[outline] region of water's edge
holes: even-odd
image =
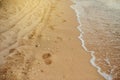
[[[94,55],[95,51],[89,50],[88,49],[85,44],[85,42],[83,38],[83,35],[84,33],[81,28],[82,26],[79,14],[79,12],[78,12],[76,7],[74,7],[78,4],[75,2],[74,2],[71,0],[74,4],[70,6],[75,12],[77,17],[77,19],[80,25],[76,28],[80,31],[80,36],[78,38],[80,39],[82,46],[86,52],[91,54],[92,58],[91,58],[90,62],[92,65],[93,66],[97,69],[97,72],[107,80],[112,80],[112,78],[113,80],[112,75],[107,74],[104,72],[102,72],[101,68],[95,64],[96,58]]]

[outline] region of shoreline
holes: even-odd
[[[46,5],[43,11],[46,15],[43,14],[36,17],[33,21],[37,22],[36,21],[39,17],[44,16],[42,20],[46,21],[45,25],[40,25],[40,23],[36,23],[38,27],[34,28],[35,29],[31,31],[20,40],[17,41],[20,45],[20,46],[10,50],[10,54],[5,57],[6,59],[6,63],[2,66],[0,66],[0,79],[11,80],[38,80],[87,80],[104,80],[104,79],[90,63],[91,55],[86,52],[81,45],[82,45],[80,41],[77,37],[78,37],[80,33],[77,29],[77,27],[79,24],[74,10],[69,7],[74,4],[70,1],[60,0],[51,7],[51,5],[51,3],[46,0],[46,3],[43,0],[41,4],[49,4],[51,8],[49,13],[46,9]],[[36,8],[36,13],[38,13],[38,10]],[[25,25],[27,31],[28,26]],[[40,27],[43,26],[42,31]],[[21,24],[25,24],[24,22]],[[16,25],[15,30],[17,26]]]
[[[119,36],[120,32],[119,34],[120,27],[119,29],[120,17],[119,16],[120,10],[119,12],[118,6],[120,6],[116,4],[120,2],[114,1],[110,3],[110,1],[106,1],[106,2],[97,0],[99,1],[94,0],[90,1],[87,0],[83,1],[79,0],[81,1],[74,2],[77,4],[73,7],[75,8],[78,15],[78,19],[79,23],[83,23],[82,24],[78,29],[80,29],[80,32],[83,31],[83,38],[81,34],[80,38],[85,46],[82,47],[84,47],[86,51],[90,52],[92,57],[91,64],[96,67],[98,71],[106,80],[119,79],[119,64],[118,59],[119,61],[118,53],[120,52],[118,48],[119,48],[119,44],[120,40]],[[116,33],[118,34],[113,34]],[[87,2],[87,6],[86,4]],[[114,3],[114,7],[113,5]],[[84,43],[85,41],[85,45]],[[87,46],[87,50],[86,48]],[[118,25],[115,25],[116,24]]]
[[[73,10],[75,10],[77,18],[77,19],[80,25],[76,28],[80,31],[80,35],[79,38],[82,44],[81,46],[82,46],[87,53],[91,55],[92,58],[90,60],[91,65],[97,69],[97,72],[107,80],[112,80],[112,78],[113,80],[112,75],[110,75],[104,72],[102,72],[102,69],[98,66],[97,65],[95,62],[96,58],[94,54],[95,54],[95,51],[92,51],[88,50],[88,49],[85,45],[85,40],[84,42],[83,35],[84,33],[81,28],[82,26],[79,15],[79,13],[75,7],[76,5],[77,7],[77,3],[73,1],[74,5],[72,6],[71,6]]]

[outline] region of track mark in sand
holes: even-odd
[[[36,44],[36,40],[37,38],[41,38],[43,36],[39,33],[41,32],[41,28],[45,27],[45,26],[49,20],[48,18],[50,17],[52,4],[54,3],[54,0],[49,1],[47,0],[25,0],[24,6],[20,6],[21,10],[17,9],[19,11],[15,11],[10,14],[9,12],[4,12],[7,14],[12,16],[7,16],[7,18],[5,19],[0,19],[0,54],[6,54],[5,59],[2,59],[6,61],[5,62],[4,64],[0,65],[0,80],[30,80],[29,77],[31,73],[31,72],[35,71],[32,69],[36,66],[34,66],[36,60],[35,53],[33,48],[39,47],[39,45],[34,45]],[[52,63],[52,57],[51,53],[45,53],[42,57],[43,60],[46,65],[51,65]],[[42,69],[41,72],[44,72]],[[12,0],[10,0],[11,2],[12,4]],[[8,1],[9,3],[9,0]],[[9,10],[9,7],[8,8]]]
[[[43,73],[45,71],[43,70],[39,70]]]
[[[28,15],[28,13],[31,13],[32,12],[32,10],[35,10],[36,7],[38,7],[39,4],[39,2],[37,2],[38,3],[33,5],[31,4],[31,6],[30,6],[30,3],[33,3],[29,1],[26,3],[25,7],[21,11],[12,16],[10,16],[10,18],[7,19],[8,19],[1,22],[0,23],[2,23],[2,24],[0,24],[1,25],[5,27],[2,27],[2,28],[0,27],[1,29],[0,29],[0,32],[2,32],[2,33],[7,31],[15,26],[15,24],[17,24],[20,21],[23,20],[23,18],[25,18],[25,16],[27,16]],[[29,7],[31,7],[30,9]],[[8,23],[8,24],[5,23]],[[10,24],[8,25],[8,24]],[[3,25],[2,24],[3,24]],[[2,31],[1,31],[2,30]]]
[[[61,41],[63,41],[63,38],[59,36],[57,36],[57,39]]]
[[[39,24],[45,24],[43,23],[47,22],[47,20],[49,16],[51,9],[51,2],[48,3],[48,5],[44,3],[47,1],[44,2],[40,0],[41,1],[33,1],[29,0],[26,4],[25,8],[21,11],[24,12],[22,14],[20,10],[20,12],[16,13],[16,15],[11,17],[6,21],[11,21],[9,22],[8,23],[9,24],[3,27],[1,27],[0,26],[1,30],[6,28],[7,30],[4,31],[6,32],[1,32],[1,35],[7,38],[3,38],[0,36],[2,39],[0,40],[2,44],[0,44],[0,51],[4,51],[2,50],[6,49],[15,44],[20,40],[18,39],[22,39],[25,36],[29,35],[30,31],[31,31],[36,28],[39,27],[38,29],[40,30],[42,25]],[[27,7],[29,6],[29,4],[33,6],[30,8]],[[4,24],[6,24],[6,22],[3,21]],[[8,27],[13,26],[10,28]],[[31,4],[34,3],[34,5]],[[26,10],[27,8],[28,8],[28,10]],[[2,25],[1,23],[0,25]],[[43,7],[44,6],[46,7]]]
[[[68,21],[66,20],[61,21],[64,23]]]
[[[14,49],[11,50],[12,54],[10,54],[7,58],[6,56],[7,61],[4,65],[0,66],[0,80],[29,80],[29,76],[28,78],[30,71],[31,69],[32,71],[32,67],[35,60],[35,56],[33,55],[36,55],[32,53],[34,52],[28,51],[24,52],[24,48],[22,49],[21,47],[22,50],[21,51]],[[27,54],[28,53],[30,54]]]
[[[13,53],[15,50],[16,49],[11,49],[10,48],[9,53]]]
[[[52,64],[52,60],[51,59],[52,55],[50,53],[46,53],[44,54],[43,54],[42,58],[43,58],[46,65],[48,65]]]
[[[55,26],[54,28],[55,25],[51,25],[48,27],[52,30],[55,30]]]

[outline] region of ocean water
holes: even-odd
[[[78,27],[79,31],[80,29],[80,34],[79,39],[81,40],[83,48],[89,53],[90,53],[92,57],[91,61],[90,61],[93,66],[98,69],[99,74],[100,74],[107,80],[120,80],[120,0],[72,0],[75,4],[71,6],[75,11],[78,18],[78,22],[81,24]]]

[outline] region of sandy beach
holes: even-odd
[[[77,29],[78,23],[76,15],[74,11],[70,7],[73,3],[69,0],[49,0],[51,1],[45,0],[14,0],[4,1],[0,3],[1,4],[0,9],[0,80],[105,80],[90,63],[91,55],[82,48],[81,43],[78,37],[80,33]]]

